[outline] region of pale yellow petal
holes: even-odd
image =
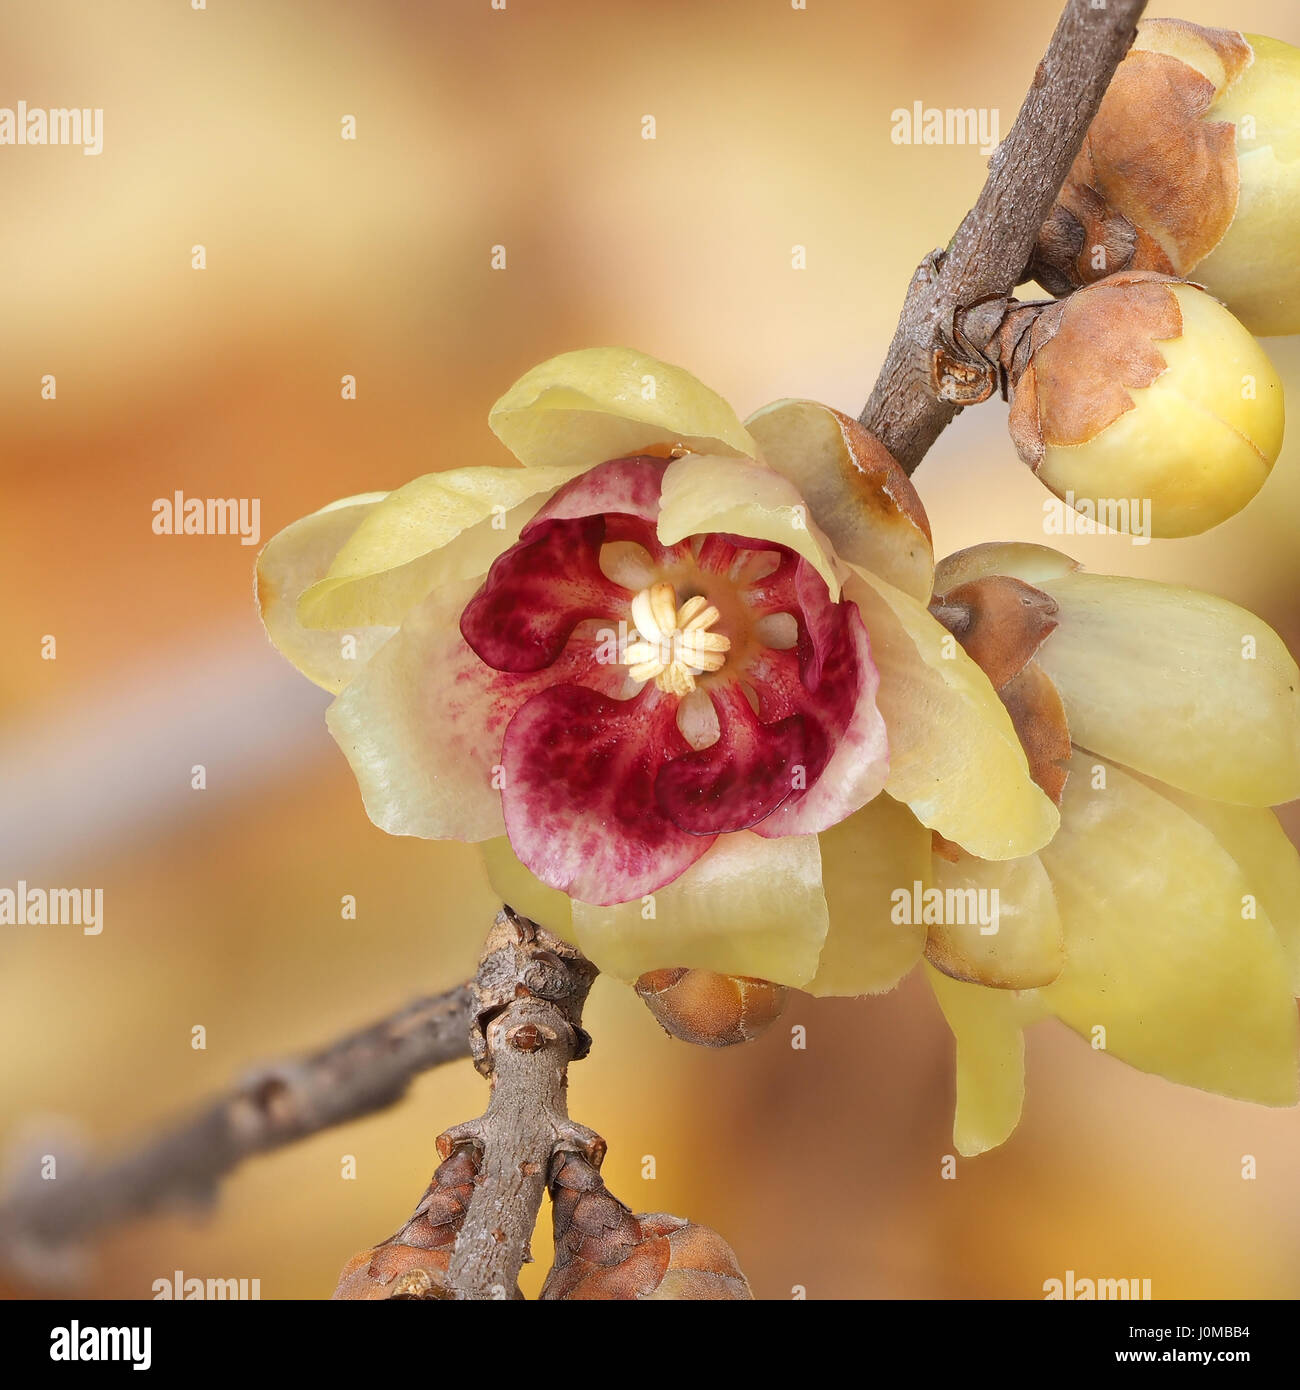
[[[496,557],[518,539],[519,531],[552,492],[585,470],[572,466],[539,469],[472,467],[425,475],[396,490],[370,512],[336,556],[326,575],[303,595],[298,614],[311,627],[328,628],[366,624],[399,624],[408,610],[441,585],[483,575]]]
[[[494,688],[495,675],[466,646],[458,627],[461,612],[476,586],[471,579],[427,598],[328,708],[326,724],[353,768],[367,813],[375,824],[392,834],[480,841],[505,833],[498,771],[504,727],[513,709]]]
[[[1043,580],[1059,577],[1078,569],[1078,562],[1061,552],[1046,546],[1022,542],[987,542],[963,549],[944,558],[937,566],[934,583],[934,594],[942,595],[961,585],[992,576],[1010,576],[1037,588]]]
[[[953,1137],[958,1153],[969,1158],[1002,1144],[1019,1123],[1024,1097],[1024,1026],[1037,1015],[1031,998],[1014,993],[955,981],[926,963],[924,972],[956,1042],[956,1106]]]
[[[754,456],[756,445],[726,401],[686,371],[629,348],[595,348],[563,353],[526,372],[492,407],[489,418],[491,428],[520,461],[529,466],[594,464],[657,447],[679,445],[698,452]]]
[[[1038,651],[1038,661],[1061,692],[1073,742],[1192,793],[1241,804],[1274,805],[1300,796],[1300,672],[1283,642],[1260,618],[1217,596],[1155,582],[1079,572],[1041,581],[1059,605],[1059,626]]]
[[[1297,1098],[1297,1016],[1286,956],[1263,910],[1252,918],[1243,908],[1249,889],[1238,864],[1208,828],[1125,770],[1079,752],[1065,790],[1060,831],[1041,856],[1052,880],[1065,929],[1066,965],[1055,982],[1036,993],[1040,1003],[1090,1041],[1140,1069],[1221,1094],[1275,1105],[1292,1104]]]
[[[833,598],[839,598],[840,582],[831,545],[816,524],[803,497],[789,480],[765,465],[729,457],[692,454],[671,462],[664,475],[657,537],[667,546],[699,533],[723,532],[785,545],[805,558],[825,580]]]
[[[1271,809],[1237,806],[1192,795],[1158,783],[1153,789],[1171,800],[1208,829],[1236,861],[1251,892],[1266,913],[1279,938],[1290,965],[1291,993],[1300,996],[1300,855]]]
[[[827,905],[822,891],[820,857],[816,835],[764,839],[748,831],[719,836],[706,854],[674,881],[643,899],[604,908],[573,900],[573,923],[580,948],[602,971],[630,981],[649,970],[678,966],[710,970],[724,974],[753,976],[797,987],[813,977],[827,932]]]
[[[953,978],[996,988],[1029,989],[1050,983],[1060,974],[1064,961],[1062,926],[1050,879],[1038,854],[1005,861],[986,861],[961,852],[956,863],[935,854],[933,868],[933,887],[944,895],[943,920],[929,926],[926,956],[932,965]]]
[[[862,996],[892,989],[920,958],[925,942],[924,926],[895,920],[893,893],[901,888],[910,894],[914,883],[929,884],[931,834],[907,808],[883,793],[846,819],[820,835],[823,887],[829,910],[829,929],[814,978],[803,988],[815,996]]]
[[[922,604],[878,578],[858,571],[845,592],[858,604],[870,636],[873,659],[881,676],[877,702],[887,726],[890,750],[889,794],[908,804],[921,822],[984,859],[1010,859],[1035,852],[1053,835],[1058,819],[1055,806],[1030,777],[1027,761],[1006,710],[981,670]]]
[[[383,500],[386,494],[376,493],[343,499],[295,522],[271,539],[258,556],[256,572],[257,599],[264,625],[273,644],[303,675],[335,694],[363,667],[371,655],[393,634],[394,626],[358,626],[352,631],[319,632],[304,627],[296,614],[301,593],[324,576],[339,549]]]
[[[565,940],[577,945],[576,935],[573,928],[570,901],[566,894],[543,883],[517,858],[506,836],[480,842],[479,847],[490,885],[506,905]]]
[[[841,557],[878,574],[911,596],[929,602],[934,571],[933,550],[927,516],[910,479],[879,441],[854,420],[824,405],[808,400],[781,400],[764,407],[745,422],[762,450],[763,460],[793,483]]]

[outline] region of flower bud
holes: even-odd
[[[607,1190],[597,1169],[578,1154],[566,1153],[559,1159],[550,1182],[555,1224],[555,1261],[540,1295],[546,1301],[602,1301],[681,1300],[746,1301],[753,1295],[729,1245],[712,1229],[663,1213],[635,1215]]]
[[[390,1299],[435,1300],[453,1298],[446,1285],[446,1276],[451,1254],[451,1248],[430,1250],[389,1241],[356,1254],[344,1268],[333,1296],[334,1300],[376,1301]]]
[[[1149,271],[1110,276],[1041,311],[1029,309],[1010,315],[1003,331],[1002,356],[1011,392],[1010,431],[1018,452],[1050,490],[1089,519],[1112,529],[1162,537],[1199,534],[1238,512],[1260,489],[1281,448],[1284,412],[1281,382],[1260,345],[1221,304],[1197,287]]]
[[[753,1040],[783,1012],[789,992],[785,987],[765,980],[678,967],[647,972],[636,979],[635,990],[667,1033],[682,1040],[704,1046],[719,1047]]]
[[[1197,278],[1253,332],[1266,335],[1300,331],[1300,160],[1300,50],[1273,39],[1166,19],[1144,21],[1132,49],[1120,64],[1036,247],[1029,273],[1056,295],[1118,271],[1146,269]]]
[[[479,1157],[472,1145],[454,1146],[435,1172],[429,1186],[406,1225],[387,1240],[354,1256],[343,1269],[332,1299],[371,1301],[390,1299],[436,1300],[454,1298],[447,1286],[447,1274],[454,1246],[472,1195],[479,1170]],[[523,1297],[516,1286],[514,1297]]]

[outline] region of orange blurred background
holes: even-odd
[[[390,488],[431,469],[506,457],[484,424],[489,403],[528,365],[573,346],[623,342],[690,368],[746,413],[775,396],[810,395],[856,415],[883,354],[912,266],[951,234],[985,177],[978,148],[892,145],[891,111],[913,105],[998,108],[1004,136],[1057,18],[1055,2],[871,7],[847,0],[644,0],[397,3],[142,0],[111,6],[51,0],[0,14],[4,105],[103,107],[104,151],[0,147],[0,400],[5,422],[0,559],[0,881],[103,886],[106,929],[0,927],[0,1139],[14,1164],[75,1144],[106,1153],[265,1058],[311,1046],[469,974],[495,906],[471,848],[388,838],[372,826],[322,718],[327,699],[271,651],[252,606],[253,549],[230,537],[153,535],[154,498],[260,497],[262,538],[337,496]],[[572,1112],[609,1139],[608,1183],[635,1208],[688,1214],[728,1236],[760,1297],[1038,1297],[1053,1276],[1150,1277],[1155,1296],[1300,1296],[1300,1116],[1224,1101],[1135,1073],[1052,1024],[1031,1033],[1026,1116],[1011,1143],[940,1178],[951,1145],[952,1041],[927,992],[913,981],[879,1000],[794,1002],[784,1022],[755,1044],[719,1055],[668,1040],[625,986],[598,981],[588,1015],[596,1049],[572,1074]],[[258,1277],[264,1297],[327,1297],[347,1256],[398,1228],[425,1187],[438,1131],[483,1109],[485,1088],[465,1062],[424,1076],[400,1107],[244,1166],[209,1215],[162,1217],[107,1236],[83,1265],[78,1292],[144,1298],[160,1276]],[[1255,608],[1299,650],[1300,427],[1260,498],[1209,537],[1136,547],[1123,537],[1069,538],[1064,546],[1092,567],[1193,583]],[[941,553],[991,537],[1041,538],[1042,490],[1014,457],[997,403],[958,420],[916,475]],[[1292,0],[1188,1],[1179,14],[1300,42]],[[1289,387],[1300,388],[1300,348],[1294,338],[1266,344]],[[524,1288],[536,1292],[549,1259],[544,1220]],[[342,895],[356,895],[358,920],[340,919]],[[807,1026],[807,1051],[789,1047],[794,1023]],[[10,1293],[45,1291],[11,1274]]]

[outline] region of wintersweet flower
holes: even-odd
[[[481,842],[491,882],[516,909],[574,941],[601,969],[630,980],[654,969],[692,967],[847,994],[887,987],[920,958],[924,935],[856,933],[860,891],[886,865],[928,861],[931,830],[987,861],[1034,854],[1057,829],[1058,811],[1033,778],[1010,717],[987,677],[928,610],[934,565],[927,518],[905,473],[857,423],[811,401],[777,401],[741,424],[727,403],[685,372],[627,349],[568,352],[528,372],[491,408],[490,425],[523,466],[458,468],[424,476],[391,493],[348,498],[296,522],[269,542],[258,563],[258,598],[271,640],[300,670],[336,695],[326,723],[354,769],[370,819],[390,833]]]
[[[1053,1016],[1105,1051],[1140,1069],[1220,1094],[1276,1106],[1297,1101],[1297,996],[1300,992],[1300,859],[1269,807],[1300,796],[1300,672],[1279,636],[1253,614],[1212,595],[1149,581],[1088,574],[1054,549],[999,543],[959,552],[937,566],[935,609],[1000,690],[1040,783],[1060,805],[1061,827],[1050,843],[1032,855],[993,863],[937,840],[927,882],[943,890],[997,892],[997,932],[949,922],[929,926],[925,970],[956,1039],[958,1096],[954,1138],[960,1152],[972,1155],[1002,1142],[1018,1123],[1023,1097],[1023,1028]]]

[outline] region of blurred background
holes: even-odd
[[[1,105],[103,107],[104,150],[0,147],[0,479],[0,883],[103,886],[105,930],[93,938],[66,927],[0,927],[0,1139],[14,1164],[43,1152],[108,1152],[265,1058],[311,1046],[469,974],[495,906],[471,848],[388,838],[372,826],[322,718],[327,699],[272,652],[251,601],[254,550],[234,537],[153,535],[154,498],[260,497],[262,537],[338,496],[393,487],[430,469],[506,458],[484,423],[490,402],[530,364],[574,346],[623,342],[690,368],[746,413],[775,396],[810,395],[855,415],[867,395],[915,262],[948,238],[983,182],[978,148],[891,144],[891,111],[913,105],[998,108],[1005,135],[1057,18],[1055,1],[870,7],[847,0],[507,0],[377,0],[362,7],[337,0],[136,0],[111,6],[50,0],[0,13]],[[1133,1072],[1052,1024],[1030,1034],[1026,1115],[1010,1144],[939,1177],[951,1144],[952,1040],[923,986],[864,1002],[795,1000],[785,1022],[755,1044],[718,1055],[668,1040],[626,987],[600,980],[589,1008],[595,1051],[572,1075],[572,1112],[609,1139],[609,1186],[635,1208],[688,1214],[728,1236],[760,1297],[1041,1297],[1044,1280],[1065,1275],[1150,1278],[1155,1296],[1300,1296],[1300,1116],[1224,1101]],[[483,1108],[484,1086],[465,1062],[424,1076],[398,1108],[246,1165],[207,1215],[158,1218],[105,1238],[81,1270],[80,1293],[146,1298],[160,1276],[257,1277],[264,1297],[327,1297],[346,1258],[404,1223],[432,1171],[436,1133]],[[1206,537],[1136,547],[1123,537],[1067,538],[1065,547],[1094,568],[1194,583],[1254,608],[1300,650],[1295,532],[1300,506],[1300,427],[1246,512]],[[991,537],[1042,539],[1042,490],[1013,455],[997,402],[957,421],[916,475],[941,553]],[[1300,42],[1292,0],[1185,1],[1177,14]],[[1276,338],[1265,344],[1300,402],[1300,345]],[[544,1220],[524,1287],[534,1294],[550,1259]],[[16,1297],[47,1291],[11,1272],[0,1287]],[[791,1023],[807,1026],[808,1050],[790,1049]]]

